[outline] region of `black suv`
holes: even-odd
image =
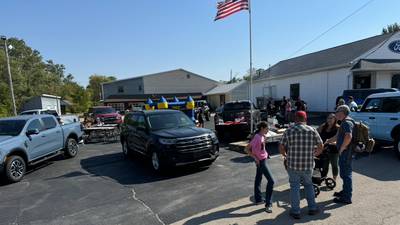
[[[133,112],[126,115],[122,126],[121,139],[122,147],[124,155],[128,156],[135,152],[139,153],[151,158],[151,165],[155,171],[160,171],[164,168],[170,166],[177,166],[201,162],[210,165],[215,161],[219,154],[219,143],[217,137],[211,130],[202,128],[197,128],[191,119],[182,112],[175,110],[158,110],[154,111],[143,111]]]

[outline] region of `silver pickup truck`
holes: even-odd
[[[66,118],[62,126],[53,115],[25,115],[23,116],[4,118],[0,118],[0,172],[4,173],[6,179],[10,182],[18,182],[24,177],[27,166],[36,164],[63,153],[70,158],[74,157],[78,154],[79,145],[78,144],[82,136],[82,132],[81,125],[78,118],[74,116]]]

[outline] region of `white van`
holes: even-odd
[[[357,112],[352,112],[350,116],[357,121],[361,121],[367,124],[370,128],[370,134],[374,139],[382,141],[387,141],[394,142],[394,148],[400,160],[400,91],[395,92],[390,92],[374,94],[368,96],[363,105],[361,109]]]

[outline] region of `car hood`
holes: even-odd
[[[120,115],[117,113],[109,113],[107,114],[97,114],[96,117],[106,118],[109,117],[116,117]]]
[[[187,127],[183,128],[179,128],[167,129],[157,131],[153,131],[152,133],[160,137],[169,138],[179,138],[188,137],[197,136],[205,134],[211,133],[211,130],[202,128],[192,127]]]
[[[7,143],[8,142],[14,138],[15,137],[11,136],[0,135],[0,143],[3,144]]]

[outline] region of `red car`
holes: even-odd
[[[97,106],[89,109],[89,114],[92,118],[93,116],[94,121],[97,121],[97,118],[99,118],[101,122],[105,123],[106,124],[120,124],[123,122],[122,117],[115,109],[110,106]]]

